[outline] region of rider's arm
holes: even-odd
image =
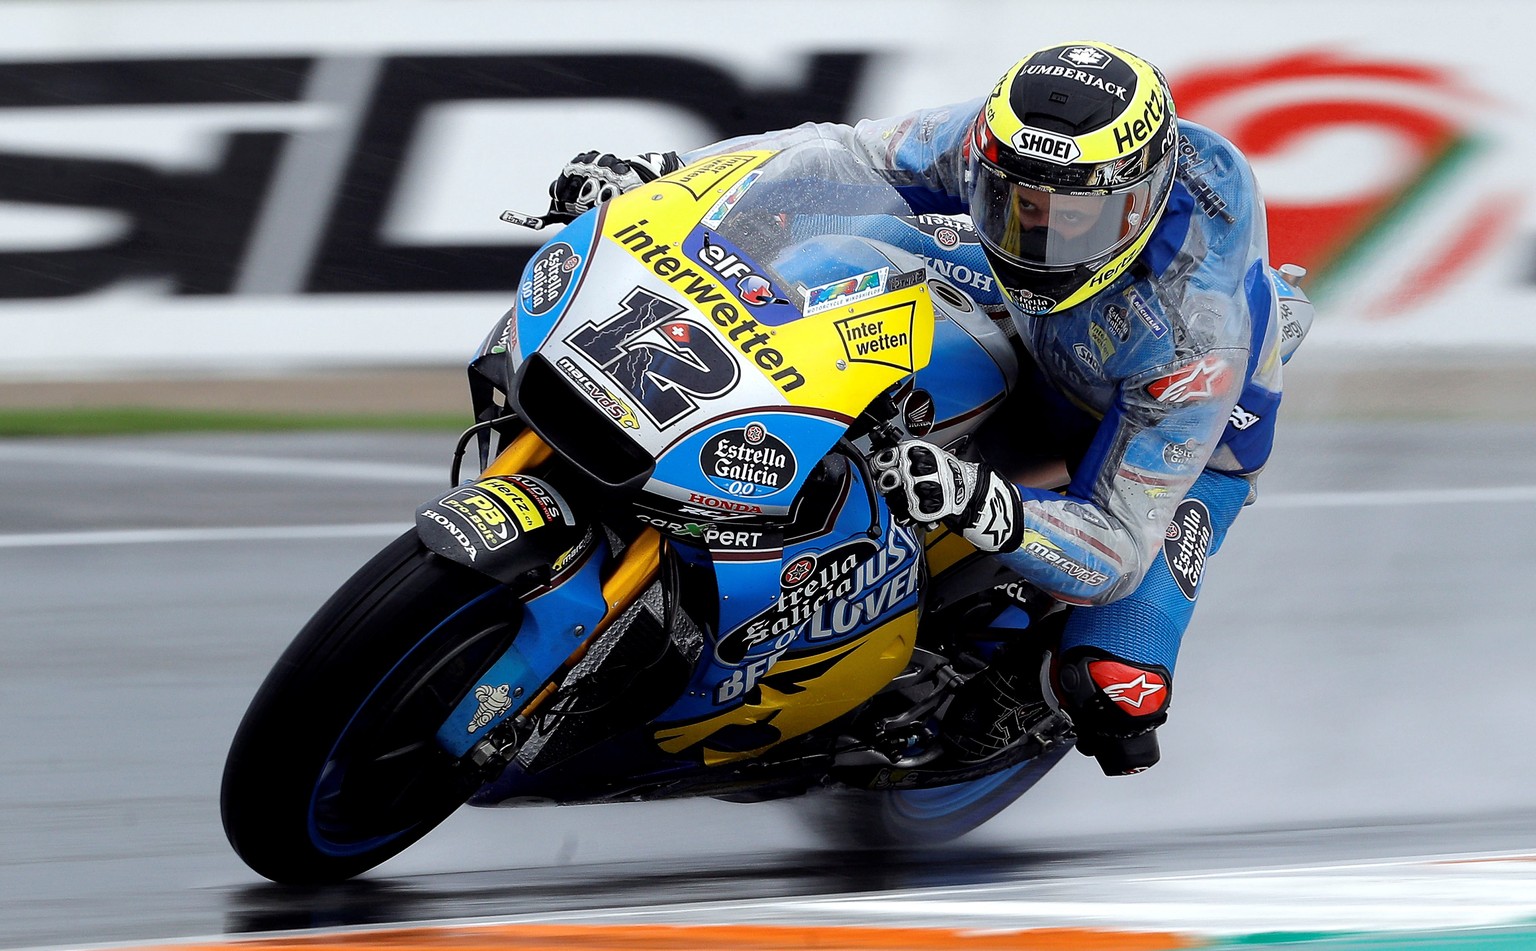
[[[1098,604],[1115,600],[1133,591],[1155,559],[1171,517],[1217,446],[1242,386],[1248,353],[1245,349],[1211,350],[1123,381],[1118,394],[1064,495],[1019,486],[1023,531],[1017,549],[1003,556],[1022,576],[1054,596],[1071,603]]]
[[[962,200],[965,166],[962,146],[983,100],[979,99],[942,107],[925,109],[892,118],[863,120],[852,126],[833,123],[806,123],[787,130],[732,138],[682,155],[685,163],[709,156],[734,151],[764,148],[780,149],[810,139],[830,140],[844,145],[857,157],[894,184],[915,212],[957,214],[966,210]]]
[[[1156,557],[1175,510],[1205,466],[1240,473],[1258,468],[1260,457],[1238,466],[1223,441],[1233,409],[1246,383],[1256,381],[1273,390],[1277,404],[1280,381],[1267,279],[1260,262],[1268,255],[1263,212],[1248,164],[1231,144],[1200,127],[1182,123],[1185,149],[1178,186],[1165,219],[1143,257],[1156,278],[1129,310],[1145,309],[1153,318],[1155,342],[1167,345],[1162,358],[1137,358],[1134,338],[1105,360],[1105,369],[1117,382],[1116,393],[1064,498],[1021,487],[1025,541],[1007,559],[1030,580],[1066,601],[1105,604],[1134,590]],[[1131,315],[1128,326],[1147,344],[1148,322]]]

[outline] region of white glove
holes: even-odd
[[[649,153],[629,158],[620,158],[612,154],[589,151],[575,156],[563,168],[559,176],[550,184],[551,210],[573,218],[622,193],[646,184],[683,167],[680,157],[675,152]]]
[[[877,489],[886,497],[894,512],[931,530],[941,521],[962,534],[973,546],[986,551],[1011,551],[1018,547],[1023,531],[1022,503],[1015,487],[983,463],[964,462],[944,449],[920,440],[903,440],[896,448],[880,451],[871,460]]]

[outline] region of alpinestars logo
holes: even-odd
[[[1125,712],[1132,716],[1146,716],[1160,713],[1168,701],[1168,687],[1166,679],[1159,673],[1112,660],[1096,660],[1089,665],[1090,676],[1095,685],[1113,702],[1128,708]]]
[[[1157,401],[1165,403],[1181,403],[1193,400],[1202,400],[1215,395],[1225,386],[1227,375],[1227,364],[1215,356],[1207,356],[1194,366],[1185,368],[1150,382],[1145,389]]]
[[[1133,680],[1125,682],[1106,685],[1102,688],[1109,700],[1140,710],[1146,702],[1166,689],[1166,685],[1160,682],[1149,681],[1147,674],[1142,674]]]
[[[982,542],[993,551],[1003,549],[1015,533],[1014,500],[1000,479],[993,478],[989,487],[988,498],[985,504],[985,514],[974,532]]]

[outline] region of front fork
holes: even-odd
[[[424,542],[437,553],[513,587],[522,602],[521,616],[507,619],[519,629],[506,651],[481,675],[437,731],[437,742],[450,754],[487,768],[506,763],[528,732],[531,718],[550,700],[567,674],[582,660],[601,634],[639,598],[660,573],[662,542],[658,531],[647,527],[615,557],[605,540],[603,528],[577,516],[556,487],[531,473],[552,458],[552,449],[530,429],[522,433],[476,478],[418,508],[417,525]]]

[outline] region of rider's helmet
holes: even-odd
[[[1128,269],[1143,248],[1166,206],[1172,186],[1178,136],[1171,93],[1162,74],[1146,60],[1104,43],[1083,42],[1045,47],[1012,66],[996,84],[975,122],[968,145],[968,195],[971,216],[998,282],[1025,314],[1042,315],[1064,310],[1103,290]]]

